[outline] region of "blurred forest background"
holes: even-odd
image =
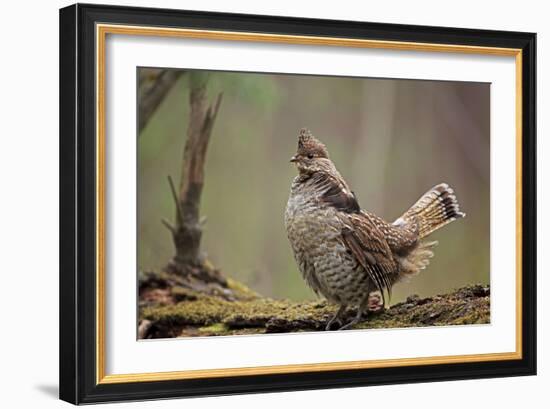
[[[430,267],[408,283],[397,284],[393,291],[392,304],[412,294],[426,296],[445,292],[470,283],[489,283],[490,209],[490,84],[475,83],[220,72],[209,72],[208,91],[212,97],[223,91],[223,100],[214,126],[206,160],[205,182],[201,203],[201,215],[206,217],[202,245],[210,261],[227,276],[237,279],[264,296],[297,300],[314,299],[315,295],[305,284],[294,261],[284,227],[283,216],[292,179],[296,176],[296,169],[288,161],[296,150],[298,130],[307,126],[316,137],[325,143],[339,171],[355,191],[361,206],[392,222],[426,191],[439,182],[447,182],[454,188],[466,218],[452,224],[433,234],[440,243]],[[167,181],[168,174],[179,180],[188,119],[189,75],[182,74],[138,136],[138,267],[140,271],[160,270],[174,253],[172,238],[160,220],[174,216],[174,204]]]

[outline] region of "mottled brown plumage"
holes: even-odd
[[[343,313],[349,305],[359,307],[356,318],[339,329],[346,329],[359,322],[369,303],[369,295],[379,291],[384,306],[386,294],[391,295],[391,287],[401,279],[416,274],[427,266],[433,254],[432,249],[437,243],[423,240],[429,234],[454,220],[465,216],[460,210],[452,189],[447,184],[439,184],[422,196],[415,204],[393,223],[389,223],[377,216],[361,209],[356,197],[331,161],[326,147],[305,128],[299,133],[297,154],[290,160],[297,165],[299,174],[293,181],[285,215],[285,226],[299,268],[308,285],[318,294],[340,306],[338,313],[327,323],[328,330],[335,321],[340,321]]]

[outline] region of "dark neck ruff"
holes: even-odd
[[[317,193],[321,202],[338,210],[348,213],[358,213],[362,211],[353,191],[348,190],[346,183],[325,172],[315,172],[310,174],[300,174],[295,178],[292,186],[292,190],[303,189],[311,189],[311,191]]]

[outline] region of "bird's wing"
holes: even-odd
[[[337,214],[342,218],[345,226],[341,232],[344,245],[362,266],[378,289],[385,301],[385,291],[391,297],[391,290],[392,276],[397,272],[397,266],[390,247],[382,231],[377,227],[376,220],[367,213],[362,212],[355,196],[341,177],[319,172],[311,176],[313,184],[317,189],[322,189],[324,193],[320,197],[321,202],[338,210]]]
[[[391,250],[383,234],[370,217],[363,212],[350,214],[345,215],[345,226],[342,230],[342,236],[344,244],[351,253],[364,269],[383,296],[385,303],[385,290],[391,298],[391,292],[392,276],[397,272],[397,265],[395,261]]]

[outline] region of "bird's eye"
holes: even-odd
[[[312,154],[308,154],[307,157],[309,159],[313,159],[314,155]]]

